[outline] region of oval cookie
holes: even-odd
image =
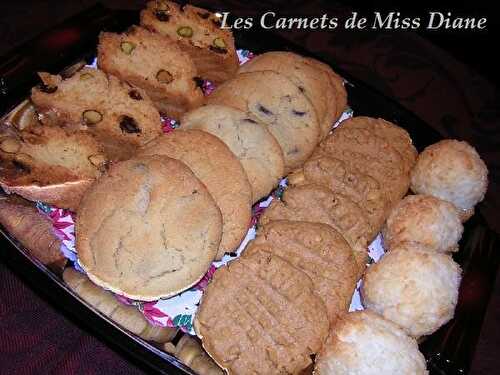
[[[227,145],[240,161],[248,177],[251,186],[254,203],[270,193],[273,188],[277,186],[280,179],[284,174],[284,159],[280,145],[264,125],[246,113],[230,107],[218,105],[207,105],[186,113],[181,121],[182,127],[186,129],[201,129],[218,137]]]
[[[324,73],[315,68],[307,62],[307,58],[291,52],[285,51],[271,51],[256,56],[249,61],[241,66],[238,73],[243,73],[270,70],[284,75],[292,81],[305,95],[308,98],[315,109],[318,120],[320,123],[321,133],[326,135],[330,129],[331,125],[323,122],[327,108],[329,96],[324,94],[329,90],[329,81],[324,79]],[[325,124],[329,130],[324,129]]]
[[[315,292],[321,297],[326,306],[330,322],[334,321],[340,315],[347,312],[352,298],[357,279],[357,267],[352,249],[347,243],[341,234],[330,226],[325,224],[282,220],[284,221],[272,221],[259,230],[257,237],[249,245],[245,251],[245,255],[258,251],[265,251],[283,258],[299,269],[305,272],[312,280]]]
[[[295,84],[285,76],[271,71],[240,73],[234,78],[219,86],[207,99],[208,104],[217,104],[226,105],[250,113],[267,126],[280,145],[284,153],[286,173],[300,166],[311,154],[319,141],[320,129],[314,108],[311,103]]]
[[[197,335],[202,339],[203,347],[216,362],[230,374],[297,374],[312,363],[310,356],[320,350],[327,335],[329,326],[325,306],[319,297],[313,292],[314,288],[312,281],[306,274],[279,257],[264,251],[260,251],[240,258],[217,270],[204,293],[194,324]]]
[[[411,170],[415,164],[418,153],[414,146],[413,146],[411,138],[407,131],[400,127],[392,123],[380,118],[377,119],[363,116],[358,116],[344,122],[342,126],[347,125],[353,129],[365,129],[370,131],[379,137],[384,138],[403,158],[405,165],[408,170]]]
[[[380,185],[375,179],[365,174],[360,172],[351,166],[349,167],[341,160],[324,155],[319,155],[308,159],[299,173],[303,174],[298,182],[297,179],[291,179],[291,185],[306,184],[317,184],[328,187],[332,191],[346,196],[361,207],[365,211],[366,217],[372,229],[369,236],[369,240],[373,239],[380,230],[389,212],[390,206]]]
[[[156,139],[146,145],[138,154],[143,155],[164,155],[181,161],[187,165],[202,182],[214,198],[222,213],[223,221],[223,232],[219,250],[217,254],[217,259],[221,258],[225,252],[231,252],[239,245],[247,232],[251,218],[251,188],[246,175],[238,159],[220,139],[204,131],[194,129],[190,130],[177,130]]]
[[[174,295],[198,282],[207,271],[217,252],[221,236],[222,220],[220,211],[206,188],[184,164],[176,160],[158,156],[147,156],[132,159],[112,165],[107,173],[100,178],[86,193],[81,202],[76,223],[76,246],[80,264],[93,282],[107,289],[132,299],[150,301]]]
[[[260,218],[259,224],[264,226],[268,223],[275,220],[281,220],[304,221],[328,224],[341,233],[354,251],[359,268],[360,274],[366,265],[368,239],[371,229],[363,211],[358,205],[344,195],[334,193],[324,186],[311,184],[288,188],[284,193],[282,200],[274,199]]]

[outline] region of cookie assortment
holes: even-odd
[[[77,211],[76,242],[80,265],[91,280],[69,268],[63,277],[74,291],[127,329],[150,340],[169,341],[175,332],[151,329],[128,308],[120,307],[108,292],[92,283],[131,299],[150,301],[173,296],[199,282],[212,262],[237,249],[251,224],[251,206],[269,194],[286,175],[289,183],[283,194],[274,198],[259,219],[257,234],[239,258],[218,269],[205,290],[193,325],[205,351],[187,338],[164,348],[203,373],[222,373],[217,366],[232,374],[296,374],[313,365],[317,374],[428,373],[415,339],[435,331],[453,317],[462,271],[448,253],[457,251],[465,220],[485,195],[488,171],[476,151],[465,143],[446,139],[418,154],[407,131],[385,120],[361,116],[342,121],[332,132],[332,126],[347,107],[347,95],[342,78],[324,63],[289,52],[275,51],[260,55],[239,68],[231,31],[220,29],[219,17],[201,8],[160,0],[149,2],[141,14],[141,24],[121,34],[101,33],[98,48],[98,69],[78,67],[65,76],[41,73],[42,84],[33,89],[31,99],[41,121],[16,121],[28,125],[4,130],[0,137],[1,185],[6,191]],[[368,267],[368,244],[382,231],[387,254],[378,263]],[[364,312],[347,313],[353,293],[361,277]],[[160,113],[180,119],[181,129],[162,135]],[[205,78],[216,84],[215,90],[204,98],[202,88]],[[415,195],[405,196],[410,186]]]

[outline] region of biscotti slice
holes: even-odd
[[[100,33],[98,49],[98,66],[104,71],[117,77],[121,80],[144,89],[159,110],[171,118],[178,119],[186,111],[198,107],[204,99],[203,93],[199,84],[201,80],[198,75],[196,68],[188,54],[182,51],[176,43],[157,33],[151,32],[143,28],[134,26],[124,33],[120,34],[106,32]]]
[[[320,124],[322,136],[327,134],[330,130],[332,125],[332,120],[331,115],[326,121],[325,116],[329,106],[336,106],[335,102],[327,102],[330,98],[328,94],[331,89],[330,83],[328,79],[324,79],[324,72],[311,65],[306,58],[295,53],[283,51],[272,51],[256,56],[239,68],[238,73],[251,72],[269,70],[285,75],[288,78],[300,89],[311,102],[315,109],[318,120]]]
[[[40,201],[76,211],[84,192],[101,173],[107,160],[102,147],[91,134],[82,132],[68,133],[63,128],[38,125],[28,130],[19,132],[9,127],[5,128],[0,137],[0,184],[6,192],[19,194],[29,200]]]
[[[174,2],[163,0],[149,1],[146,8],[141,12],[140,19],[141,25],[162,35],[167,36],[178,43],[179,47],[189,55],[193,61],[200,77],[218,84],[227,80],[234,76],[238,68],[239,64],[232,34],[229,30],[221,29],[220,19],[215,15],[204,9],[188,5],[181,6]]]
[[[63,274],[63,279],[70,289],[86,302],[98,311],[105,315],[118,324],[132,333],[137,335],[145,340],[163,343],[171,341],[177,333],[177,329],[168,327],[153,326],[135,306],[123,304],[111,293],[94,284],[83,274],[72,268],[67,267]]]
[[[247,233],[251,219],[251,204],[252,194],[250,184],[241,163],[225,144],[217,137],[201,130],[193,129],[184,130],[180,129],[153,140],[139,151],[139,155],[162,155],[179,160],[188,166],[207,188],[220,209],[223,217],[223,228],[222,239],[216,256],[218,260],[227,252],[233,252],[239,245]]]
[[[240,258],[217,270],[204,293],[194,324],[196,333],[202,340],[202,345],[210,356],[229,374],[277,374],[297,374],[312,363],[311,356],[320,350],[328,332],[329,325],[326,309],[323,302],[314,292],[313,282],[306,274],[282,258],[265,251],[259,251]]]
[[[162,134],[160,118],[159,113],[145,92],[97,69],[83,68],[70,77],[65,79],[58,75],[51,75],[47,73],[40,73],[43,83],[32,89],[31,98],[44,124],[49,125],[59,125],[74,131],[83,130],[95,135],[96,139],[103,144],[106,153],[112,160],[129,158],[136,150],[140,146]]]
[[[221,239],[222,221],[220,210],[206,188],[187,166],[181,162],[164,156],[143,156],[112,164],[107,172],[93,184],[82,199],[75,228],[78,262],[93,282],[114,292],[136,300],[151,301],[172,296],[196,284],[207,271],[216,254]]]
[[[253,118],[249,114],[230,107],[219,105],[206,105],[185,114],[181,120],[182,129],[201,129],[218,137],[227,145],[240,161],[247,175],[252,189],[253,203],[268,195],[273,188],[277,186],[280,179],[284,174],[284,160],[283,153],[279,144],[263,123]]]
[[[319,141],[320,129],[314,107],[298,86],[284,75],[271,71],[259,71],[239,74],[234,78],[220,85],[208,96],[207,103],[225,105],[250,113],[267,126],[279,143],[283,151],[285,160],[285,172],[287,173],[300,166],[311,154]]]
[[[314,284],[314,292],[321,297],[326,306],[330,323],[334,322],[339,316],[347,312],[349,307],[356,284],[357,268],[353,251],[341,234],[330,226],[325,224],[296,221],[279,220],[270,222],[258,231],[256,238],[250,242],[244,253],[244,257],[256,251],[265,251],[278,256],[286,260],[309,276]]]
[[[309,184],[288,188],[284,193],[282,199],[274,199],[259,219],[259,225],[265,226],[272,221],[281,220],[302,221],[327,224],[331,226],[341,234],[354,251],[358,270],[358,278],[365,269],[368,253],[367,252],[368,240],[371,230],[370,226],[361,207],[344,195],[334,193],[326,187],[313,184]]]

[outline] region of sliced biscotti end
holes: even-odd
[[[31,99],[41,117],[41,121],[47,125],[60,125],[71,131],[83,130],[92,134],[104,145],[105,151],[111,159],[126,159],[134,153],[137,147],[142,145],[156,137],[162,133],[159,113],[145,92],[97,69],[83,68],[67,79],[63,79],[56,75],[40,74],[44,83],[32,89]]]
[[[16,193],[30,200],[38,200],[64,208],[76,210],[83,193],[89,187],[93,180],[99,176],[104,168],[107,160],[102,148],[92,135],[84,132],[68,133],[63,128],[55,127],[40,126],[29,131],[16,132],[10,129],[0,135],[0,167],[1,173],[0,184],[8,193]]]
[[[135,26],[121,34],[102,32],[99,37],[98,54],[98,65],[104,71],[145,90],[160,111],[173,118],[179,119],[181,114],[202,104],[203,98],[203,93],[199,84],[201,80],[198,75],[195,65],[187,53],[183,52],[175,42],[168,38],[140,27]]]
[[[182,129],[201,129],[216,136],[222,140],[236,156],[241,163],[247,175],[252,189],[253,204],[268,194],[278,185],[280,179],[284,174],[284,158],[280,145],[264,124],[260,122],[250,114],[227,106],[213,104],[200,107],[187,113],[181,118]]]
[[[207,97],[207,103],[225,105],[250,113],[265,125],[277,140],[283,150],[285,161],[285,172],[289,172],[301,166],[305,160],[309,157],[319,142],[320,128],[314,108],[309,100],[300,89],[300,88],[284,75],[269,70],[237,74],[235,78],[220,85]]]
[[[216,15],[204,9],[188,5],[181,6],[171,1],[159,0],[148,2],[146,8],[141,12],[140,21],[142,26],[166,36],[178,42],[179,46],[191,56],[201,77],[218,84],[234,76],[239,65],[233,37],[230,31],[221,29],[220,20]]]

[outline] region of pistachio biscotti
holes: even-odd
[[[191,57],[201,77],[217,84],[225,81],[234,76],[239,65],[233,37],[230,31],[221,29],[220,21],[217,16],[204,9],[188,5],[181,6],[174,2],[162,0],[148,2],[147,7],[141,13],[140,19],[141,25],[148,29],[170,38],[178,43],[179,47]]]
[[[51,75],[47,73],[39,73],[43,83],[32,89],[31,99],[44,124],[64,126],[70,132],[84,131],[90,133],[102,144],[107,155],[112,159],[125,159],[131,156],[137,148],[161,134],[161,125],[159,113],[145,92],[99,70],[90,68],[83,68],[70,77],[65,79],[58,75]]]
[[[195,108],[203,102],[203,93],[201,87],[202,80],[198,75],[197,70],[189,55],[181,50],[179,46],[168,38],[140,27],[133,27],[121,34],[105,32],[100,34],[98,49],[98,65],[104,71],[145,90],[157,108],[171,118],[179,119],[185,111]]]

